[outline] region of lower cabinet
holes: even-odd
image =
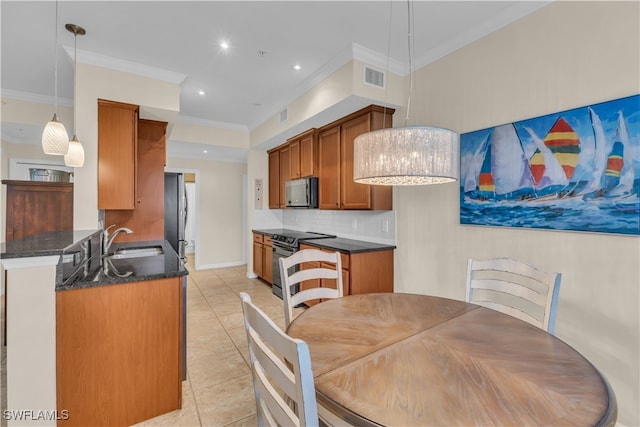
[[[253,233],[254,237],[253,244],[253,271],[261,278],[270,284],[273,282],[273,260],[271,236],[258,233]]]
[[[57,421],[59,426],[87,426],[91,425],[118,426],[131,425],[180,408],[182,404],[182,310],[182,279],[178,277],[62,291],[56,292],[56,339],[57,403],[59,411],[66,410],[69,419]]]
[[[341,252],[343,290],[344,295],[385,292],[393,292],[394,288],[393,282],[394,278],[393,249],[387,250],[363,252],[349,254]],[[321,286],[326,287],[330,286],[335,288],[335,281],[326,279],[316,279],[300,283],[300,290]],[[302,269],[323,267],[335,269],[334,265],[315,262],[302,264]],[[300,244],[300,250],[307,249],[319,249],[318,247],[304,244]],[[311,305],[317,304],[320,300],[314,300],[304,304]],[[326,249],[320,249],[328,253],[333,251]]]

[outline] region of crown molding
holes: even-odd
[[[361,61],[373,66],[383,71],[384,72],[389,71],[401,76],[405,76],[409,73],[409,69],[408,65],[375,51],[355,43],[352,43],[353,59]]]
[[[180,85],[186,79],[187,75],[182,73],[175,72],[134,62],[116,58],[98,54],[92,52],[81,50],[77,50],[77,61],[81,63],[92,65],[141,76]],[[74,48],[69,46],[62,46],[71,59],[74,60]]]
[[[50,105],[55,105],[55,97],[51,96],[36,94],[35,93],[18,91],[6,89],[2,88],[4,89],[0,89],[1,97],[4,98],[11,99],[28,102],[32,102]],[[64,98],[58,97],[58,105],[66,107],[73,107],[73,100],[69,98]]]

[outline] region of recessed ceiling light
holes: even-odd
[[[203,150],[203,153],[206,154],[209,152],[207,150]]]
[[[297,64],[292,67],[296,70],[300,70],[301,68],[302,67],[298,64]]]
[[[225,50],[229,48],[229,45],[226,41],[222,41],[219,45],[222,49],[226,49]]]
[[[201,90],[199,90],[198,93],[200,95],[205,95],[205,91]]]

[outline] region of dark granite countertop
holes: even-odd
[[[120,248],[161,246],[164,253],[159,255],[145,256],[122,259],[111,259],[109,264],[104,264],[84,277],[68,284],[60,284],[56,286],[56,291],[61,291],[107,285],[184,276],[189,274],[184,264],[167,240],[114,243],[108,252],[113,253]]]
[[[57,255],[61,255],[65,249],[83,240],[90,238],[95,234],[101,232],[101,230],[72,230],[67,231],[58,231],[43,233],[19,239],[1,243],[0,248],[0,258],[19,258]]]
[[[262,234],[268,235],[272,236],[276,234],[283,234],[287,233],[296,232],[296,230],[281,228],[277,229],[253,229],[252,232]]]
[[[369,242],[365,241],[355,240],[337,237],[338,238],[330,238],[310,240],[302,242],[307,245],[325,249],[335,250],[341,252],[349,254],[387,250],[392,250],[396,248],[396,246],[392,245]]]

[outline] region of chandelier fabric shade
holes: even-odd
[[[65,126],[57,120],[57,116],[54,112],[53,118],[47,124],[44,129],[42,136],[42,148],[44,153],[50,155],[64,155],[67,153],[69,145],[69,138]]]
[[[447,129],[432,127],[417,127],[386,128],[374,131],[356,137],[354,141],[354,181],[358,183],[378,185],[416,185],[445,183],[456,181],[459,177],[459,139],[457,133]]]

